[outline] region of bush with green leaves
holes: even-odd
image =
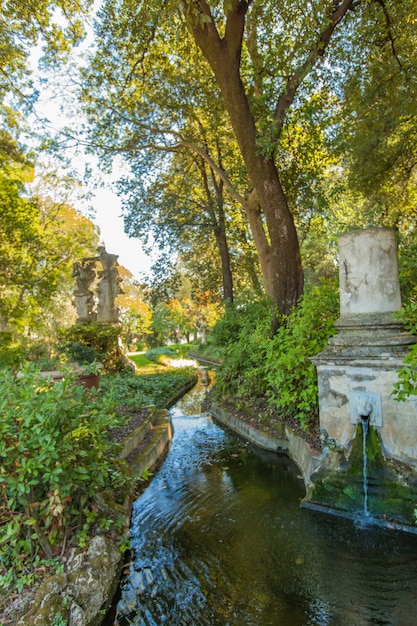
[[[279,415],[298,419],[303,427],[318,411],[318,395],[316,371],[309,358],[324,348],[328,338],[334,333],[334,322],[338,314],[338,293],[336,285],[330,282],[323,282],[308,289],[298,305],[288,317],[279,319],[279,326],[276,332],[272,333],[274,318],[272,306],[265,300],[237,309],[230,308],[212,335],[212,339],[222,341],[223,361],[216,377],[217,392],[256,402],[267,400],[269,407]]]
[[[107,489],[118,490],[128,481],[116,459],[117,451],[107,436],[112,416],[109,406],[97,395],[76,384],[74,377],[69,374],[63,380],[54,383],[41,377],[40,372],[28,363],[17,377],[8,369],[0,370],[0,584],[9,585],[25,571],[34,559],[56,557],[68,537],[78,537],[78,542],[85,541],[88,530],[96,515],[92,507],[95,494]]]
[[[239,341],[240,332],[243,327],[247,326],[251,319],[256,321],[256,315],[260,307],[268,308],[267,302],[263,303],[256,301],[237,306],[232,304],[228,304],[223,315],[216,323],[212,329],[207,341],[208,345],[213,345],[219,348],[225,347],[233,344]]]
[[[0,367],[10,367],[18,365],[23,360],[27,347],[20,336],[16,336],[11,332],[0,332]]]
[[[251,396],[255,398],[263,396],[267,390],[264,367],[268,342],[271,340],[273,323],[273,305],[267,298],[236,308],[229,306],[226,311],[225,316],[216,324],[211,335],[211,341],[216,343],[221,348],[222,360],[222,365],[218,368],[216,376],[216,387],[218,391],[241,397]]]
[[[137,375],[129,370],[116,374],[102,376],[98,393],[104,397],[112,405],[125,406],[132,410],[139,407],[153,405],[157,408],[165,408],[171,397],[195,375],[195,371],[191,368],[165,368],[167,369],[150,374]]]
[[[417,344],[413,344],[410,349],[404,360],[404,366],[398,370],[398,382],[394,385],[393,396],[398,401],[405,401],[411,396],[417,395]],[[413,301],[409,301],[403,308],[399,317],[402,319],[405,329],[414,335],[417,335],[417,303]]]
[[[163,363],[164,359],[162,358],[165,356],[172,358],[176,357],[176,351],[171,349],[167,347],[157,347],[149,349],[144,356],[149,360],[158,363]]]
[[[175,394],[196,375],[193,368],[167,368],[152,375],[137,376],[130,369],[102,375],[99,389],[89,391],[77,383],[76,374],[68,370],[63,380],[56,382],[44,378],[34,364],[26,363],[17,376],[10,368],[0,369],[0,595],[2,588],[21,590],[23,586],[34,582],[37,571],[60,569],[59,557],[68,545],[85,545],[92,531],[106,531],[112,527],[113,521],[99,514],[95,494],[107,492],[123,503],[132,480],[126,462],[119,458],[119,445],[110,442],[113,427],[127,422],[136,408],[154,404],[158,408],[165,407]]]
[[[70,359],[75,361],[81,365],[87,363],[91,363],[96,360],[102,362],[105,368],[110,371],[118,371],[126,367],[121,356],[119,345],[119,337],[120,329],[117,325],[103,324],[92,322],[84,324],[77,324],[67,329],[61,330],[60,335],[60,345],[59,350]]]
[[[268,402],[270,407],[281,415],[298,419],[304,428],[310,420],[318,415],[318,390],[316,368],[309,359],[325,348],[328,339],[335,333],[334,323],[338,315],[338,291],[335,283],[322,281],[319,285],[313,286],[305,292],[298,305],[287,318],[281,320],[281,324],[270,342],[266,351],[265,370],[266,380],[268,384]]]

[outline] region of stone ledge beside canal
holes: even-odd
[[[221,407],[215,404],[211,404],[208,410],[209,414],[220,424],[224,426],[252,444],[264,450],[281,454],[286,454],[297,466],[300,470],[308,493],[311,482],[311,476],[319,467],[323,460],[323,456],[313,451],[307,441],[303,439],[288,426],[284,424],[279,424],[281,432],[275,435],[259,429],[232,415]]]

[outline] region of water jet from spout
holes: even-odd
[[[370,414],[366,415],[362,415],[360,416],[362,424],[363,458],[363,492],[364,496],[363,511],[363,515],[368,518],[370,514],[368,503],[368,478],[367,455],[367,438],[369,427]]]

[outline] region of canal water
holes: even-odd
[[[257,453],[251,447],[215,425],[209,417],[201,414],[201,403],[205,390],[200,385],[173,409],[174,439],[166,459],[147,489],[134,504],[132,522],[132,559],[127,577],[122,581],[122,591],[115,623],[119,626],[154,626],[164,624],[171,626],[417,626],[417,536],[387,530],[359,527],[350,521],[299,508],[305,489],[296,466],[284,456]]]

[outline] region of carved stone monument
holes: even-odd
[[[95,319],[94,306],[94,295],[90,287],[96,277],[95,266],[95,262],[85,259],[83,261],[74,263],[72,276],[76,278],[76,286],[73,295],[73,304],[76,308],[78,316],[77,322],[82,323],[93,321]]]
[[[121,279],[117,268],[118,264],[118,255],[111,254],[107,253],[104,247],[100,246],[98,249],[99,254],[98,259],[101,263],[103,270],[98,274],[99,280],[97,291],[98,295],[97,318],[97,322],[108,323],[117,323],[119,311],[115,304],[115,300],[118,295],[123,293],[120,287]]]
[[[115,304],[116,297],[123,292],[120,286],[121,280],[118,269],[118,255],[108,253],[103,245],[97,248],[98,256],[84,259],[80,262],[74,263],[72,276],[76,278],[73,303],[77,310],[79,323],[87,323],[95,320],[101,323],[119,323],[119,311]],[[89,289],[97,276],[99,280],[97,287],[97,310],[94,309],[96,302],[93,291]],[[96,273],[96,263],[101,262],[102,270]]]
[[[414,400],[404,403],[396,402],[391,394],[398,379],[397,370],[402,367],[404,357],[410,345],[416,342],[416,338],[405,331],[401,322],[392,315],[401,309],[397,254],[396,231],[386,228],[371,228],[351,232],[341,236],[339,241],[340,317],[336,323],[338,333],[329,340],[325,350],[312,359],[317,368],[319,389],[320,415],[320,426],[324,437],[332,440],[342,447],[348,447],[355,434],[356,426],[363,402],[371,404],[370,424],[378,428],[386,451],[390,455],[417,467],[417,406]]]

